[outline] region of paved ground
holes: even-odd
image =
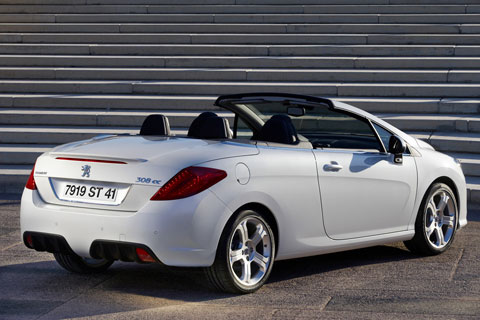
[[[480,211],[469,211],[470,224],[459,232],[452,248],[442,255],[435,257],[420,257],[410,254],[401,243],[359,250],[276,263],[270,281],[255,294],[240,296],[222,294],[209,290],[205,285],[202,273],[197,270],[181,270],[149,265],[117,263],[106,273],[101,275],[85,276],[70,274],[56,265],[51,255],[28,250],[20,243],[19,220],[19,202],[14,200],[1,200],[0,205],[0,319],[58,319],[71,318],[128,319],[146,318],[167,319],[282,319],[305,318],[346,319],[480,319]]]

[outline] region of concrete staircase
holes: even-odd
[[[469,200],[480,204],[480,0],[172,0],[0,0],[0,193],[21,191],[36,156],[55,145],[107,133],[136,133],[145,115],[160,111],[168,116],[176,132],[182,132],[199,112],[215,108],[211,105],[218,94],[258,91],[301,93],[336,98],[377,114],[398,127],[430,143],[439,150],[453,155],[461,161],[469,184]]]

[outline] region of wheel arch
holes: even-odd
[[[277,255],[279,248],[279,228],[277,220],[273,212],[268,207],[263,204],[256,202],[251,202],[243,205],[236,210],[234,212],[231,216],[227,224],[228,225],[237,216],[239,212],[246,210],[252,210],[260,214],[268,222],[272,229],[274,233],[275,241],[275,255]]]

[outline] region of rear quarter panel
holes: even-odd
[[[234,212],[246,204],[259,203],[268,208],[273,214],[278,225],[279,241],[277,252],[277,259],[300,255],[318,250],[316,239],[325,238],[315,160],[312,151],[307,149],[284,148],[280,147],[276,148],[258,146],[260,153],[255,156],[247,156],[208,162],[202,165],[210,167],[226,170],[228,175],[225,180],[209,189],[223,201],[230,211]],[[250,178],[247,184],[240,184],[236,177],[236,165],[243,162],[249,169]],[[224,227],[230,217],[221,217],[216,230],[218,239]]]

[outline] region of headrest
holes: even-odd
[[[192,123],[189,129],[188,134],[189,137],[197,138],[202,139],[227,139],[232,137],[229,125],[228,120],[219,116],[212,112],[204,112],[197,117]]]
[[[270,142],[274,142],[288,144],[296,144],[298,141],[297,132],[289,116],[283,115],[274,115],[264,124],[257,136],[257,140],[265,141]]]
[[[140,135],[151,135],[166,136],[170,135],[170,129],[169,122],[167,117],[161,114],[154,114],[147,116],[143,123],[140,131]]]

